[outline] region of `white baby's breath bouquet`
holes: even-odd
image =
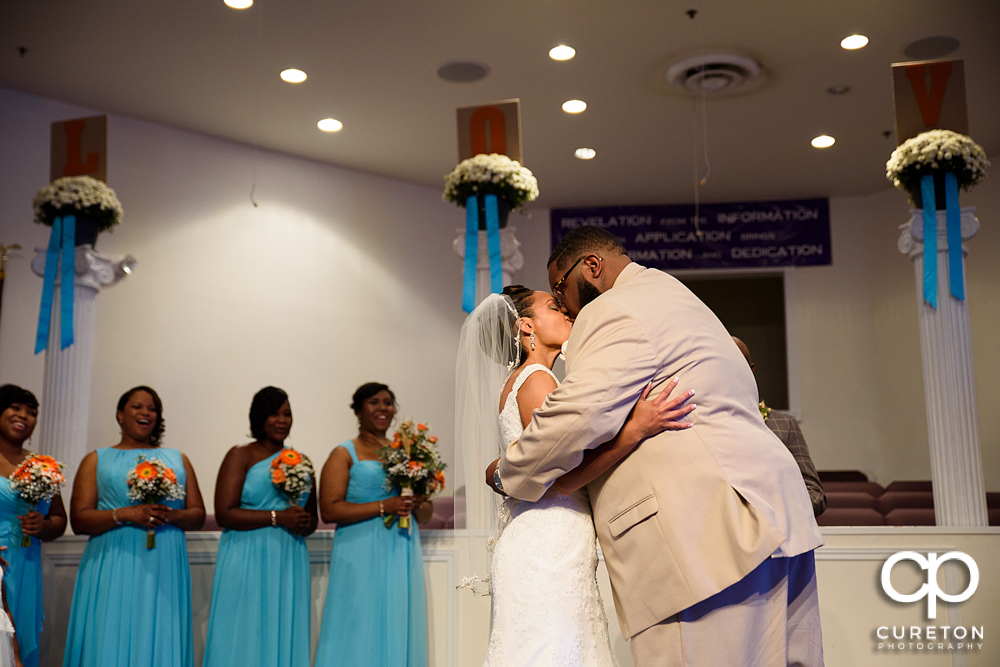
[[[429,434],[430,427],[426,424],[406,420],[401,423],[391,442],[379,450],[379,456],[386,474],[384,485],[388,492],[400,487],[402,497],[417,495],[432,498],[445,488],[445,480],[443,472],[448,465],[442,461],[437,445],[438,437]],[[398,518],[400,528],[410,528],[410,518],[407,516]],[[391,527],[397,516],[390,515],[383,518],[386,527]]]
[[[121,222],[123,208],[114,191],[103,182],[88,176],[70,176],[57,179],[38,192],[33,202],[35,222],[51,227],[56,217],[71,215],[83,215],[97,222],[99,231],[108,231]]]
[[[50,500],[60,492],[60,488],[65,482],[64,473],[66,466],[47,455],[33,454],[18,466],[10,476],[9,483],[12,489],[17,496],[33,509],[44,500]],[[31,543],[29,536],[22,535],[21,547],[29,547]]]
[[[298,504],[303,495],[311,492],[315,473],[313,465],[308,457],[291,448],[285,448],[272,460],[271,467],[272,484],[287,498],[290,506]]]
[[[443,199],[465,208],[468,197],[483,194],[494,194],[507,200],[512,210],[518,210],[526,203],[538,198],[539,193],[537,181],[532,172],[515,161],[504,155],[493,153],[488,155],[481,154],[462,161],[445,177],[445,187]]]
[[[898,188],[911,193],[918,187],[923,176],[950,172],[955,175],[958,185],[964,190],[969,190],[985,178],[987,169],[990,165],[984,150],[968,136],[948,130],[930,130],[907,140],[893,152],[886,166],[886,176]]]
[[[127,497],[134,502],[157,504],[167,500],[182,500],[185,496],[185,489],[181,486],[173,469],[169,467],[160,458],[148,458],[143,454],[139,454],[136,459],[136,466],[127,472],[126,481],[128,486]],[[155,530],[148,530],[147,535],[147,549],[155,548]]]

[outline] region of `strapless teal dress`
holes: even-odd
[[[64,654],[64,667],[194,667],[190,571],[184,531],[172,525],[156,527],[156,548],[147,549],[147,528],[126,524],[90,538],[83,552],[76,580]],[[138,454],[160,459],[174,471],[181,486],[185,485],[186,475],[181,454],[178,450],[163,448],[128,450],[105,448],[98,450],[97,479],[98,498],[97,509],[106,510],[134,504],[127,496],[126,474],[135,467]],[[184,501],[167,500],[164,504],[179,509],[184,508]]]
[[[38,667],[39,655],[39,635],[42,629],[43,615],[42,594],[42,572],[40,550],[40,542],[37,537],[32,537],[30,547],[21,547],[22,534],[18,517],[29,511],[32,507],[14,493],[8,478],[0,478],[0,546],[5,546],[6,550],[0,553],[10,564],[9,572],[2,578],[16,631],[21,660],[25,667]],[[48,513],[50,501],[43,501],[36,509],[44,515]]]
[[[203,667],[310,667],[310,621],[311,587],[309,557],[305,539],[281,527],[267,527],[251,530],[225,530],[219,541]],[[270,472],[276,454],[253,465],[247,472],[241,494],[241,508],[253,510],[283,510],[289,506],[287,498],[272,484]],[[303,506],[308,498],[306,494],[299,502]]]
[[[337,527],[333,541],[329,580],[315,667],[425,667],[427,663],[425,590],[419,530],[414,520],[412,533],[397,527],[387,529],[377,515],[371,519]],[[358,460],[353,442],[348,441],[340,445],[350,453],[353,462],[345,500],[352,503],[363,503],[382,500],[399,493],[384,491],[384,470],[379,461]]]

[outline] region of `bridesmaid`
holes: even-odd
[[[320,489],[320,513],[326,523],[338,523],[333,542],[329,580],[315,667],[425,667],[427,658],[425,592],[419,530],[415,524],[411,532],[397,527],[386,528],[381,517],[388,514],[415,516],[423,524],[431,519],[434,506],[420,497],[401,498],[398,490],[386,491],[384,472],[377,451],[390,442],[385,435],[396,412],[395,397],[386,384],[368,383],[356,389],[351,405],[359,424],[358,436],[334,448],[323,468]]]
[[[66,515],[60,494],[28,511],[26,503],[17,496],[10,485],[9,477],[22,462],[33,454],[22,446],[31,436],[36,424],[39,402],[31,392],[15,385],[7,384],[0,387],[0,475],[3,479],[0,483],[0,546],[7,547],[3,554],[10,566],[3,579],[3,583],[17,635],[21,661],[25,667],[37,667],[39,660],[39,635],[42,629],[43,614],[42,599],[42,572],[39,540],[50,541],[62,536],[66,527]],[[21,547],[22,535],[31,536],[31,544],[28,548]]]
[[[187,457],[179,451],[160,447],[164,424],[161,400],[152,388],[141,386],[128,390],[118,401],[116,417],[122,432],[119,444],[87,454],[76,476],[71,499],[70,516],[74,532],[91,536],[82,555],[75,586],[64,655],[64,667],[193,667],[191,582],[184,530],[199,530],[205,521],[205,512],[195,473]],[[178,483],[185,488],[185,498],[157,504],[132,504],[127,495],[126,474],[134,467],[139,454],[160,459],[175,472]],[[155,548],[147,549],[147,530],[156,530]]]
[[[204,660],[204,667],[309,667],[311,584],[309,558],[304,538],[317,528],[315,480],[311,492],[300,498],[298,504],[291,504],[271,480],[271,464],[281,452],[292,425],[292,414],[286,392],[276,387],[264,387],[254,396],[249,413],[250,429],[255,441],[229,450],[219,470],[215,494],[216,521],[224,530],[218,549]]]

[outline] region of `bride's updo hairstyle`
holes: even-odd
[[[534,291],[521,285],[509,285],[502,290],[502,295],[508,297],[513,304],[516,314],[506,311],[511,320],[510,324],[518,343],[519,359],[506,359],[505,363],[509,364],[524,360],[528,356],[528,351],[521,342],[520,330],[517,320],[521,318],[530,318],[534,316],[533,309]]]

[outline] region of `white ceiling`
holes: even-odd
[[[904,47],[917,39],[941,34],[957,38],[962,46],[950,56],[965,58],[970,134],[993,156],[1000,152],[1000,3],[995,0],[502,0],[365,0],[257,0],[249,10],[232,10],[217,0],[0,0],[0,86],[436,187],[457,160],[455,108],[515,97],[521,100],[525,164],[537,174],[542,194],[536,205],[545,207],[689,202],[694,200],[696,143],[703,114],[694,100],[669,90],[662,82],[667,66],[684,56],[731,51],[755,58],[766,70],[766,84],[744,95],[708,100],[705,111],[711,176],[699,192],[703,202],[859,194],[886,188],[883,165],[897,142],[882,132],[894,128],[889,64],[905,60]],[[488,64],[491,74],[479,82],[455,85],[436,78],[437,67],[458,59]],[[857,52],[840,49],[840,39],[857,31],[870,37],[870,44]],[[578,55],[568,62],[552,62],[546,52],[561,42],[575,47]],[[305,70],[309,80],[296,86],[279,80],[278,73],[289,66]],[[560,111],[562,101],[583,98],[590,107],[577,117]],[[329,115],[345,123],[340,133],[320,133],[315,122]],[[837,137],[834,148],[812,149],[809,139],[823,133]],[[577,161],[572,152],[583,145],[597,149],[595,160]],[[849,85],[850,93],[833,97],[827,87]],[[690,8],[700,9],[693,21],[684,14]]]

